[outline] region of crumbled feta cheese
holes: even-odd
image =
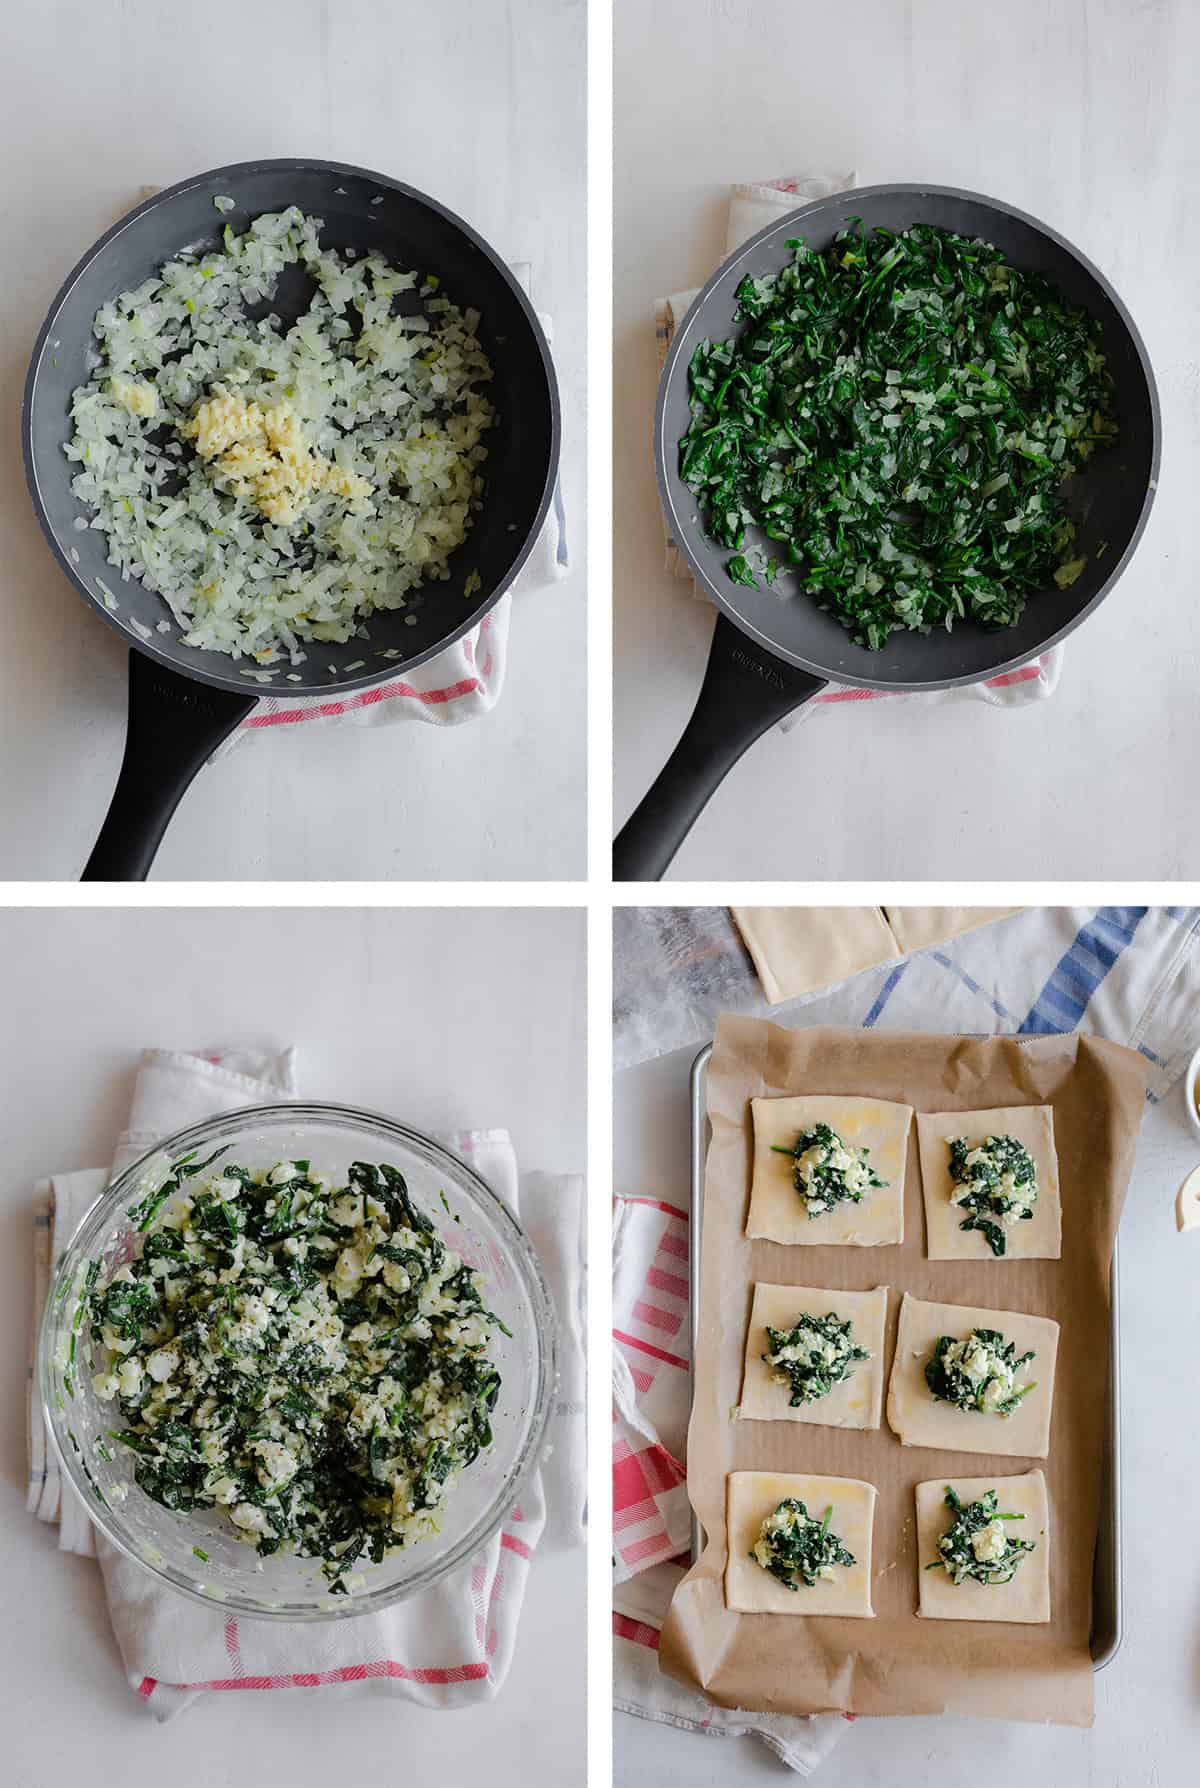
[[[269,1524],[267,1515],[263,1509],[243,1502],[232,1509],[230,1518],[237,1526],[247,1532],[261,1534],[266,1532]]]
[[[256,1454],[260,1461],[257,1471],[258,1479],[269,1492],[281,1487],[295,1476],[298,1466],[298,1459],[287,1447],[276,1441],[267,1439],[259,1439],[250,1443],[250,1451]]]
[[[228,1338],[237,1347],[251,1349],[260,1345],[270,1324],[271,1314],[269,1307],[261,1298],[253,1295],[244,1295],[238,1298],[236,1305],[237,1319],[228,1329]]]
[[[361,1197],[348,1194],[332,1202],[329,1207],[329,1214],[332,1220],[341,1227],[354,1229],[362,1227],[365,1221],[364,1210],[364,1202]]]
[[[1012,1374],[1005,1369],[989,1382],[984,1388],[981,1401],[986,1409],[994,1409],[1011,1394],[1013,1383]]]
[[[971,1544],[976,1560],[980,1562],[995,1562],[1003,1556],[1007,1544],[1004,1522],[996,1517],[972,1536]]]
[[[124,1360],[116,1374],[121,1397],[134,1398],[140,1391],[143,1373],[140,1362],[136,1358]]]
[[[180,1355],[176,1348],[169,1347],[155,1350],[146,1358],[146,1370],[155,1383],[164,1384],[172,1375],[179,1363]]]
[[[347,1247],[341,1251],[334,1269],[333,1277],[335,1284],[339,1289],[348,1291],[356,1287],[362,1278],[368,1251],[360,1247]]]
[[[444,1332],[447,1341],[456,1346],[477,1347],[484,1345],[488,1337],[488,1323],[479,1313],[473,1313],[464,1318],[453,1319],[446,1324]]]

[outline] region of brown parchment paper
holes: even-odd
[[[661,1634],[660,1667],[725,1706],[797,1714],[832,1710],[874,1716],[941,1712],[1080,1725],[1093,1719],[1093,1676],[1089,1645],[1093,1557],[1098,1525],[1110,1344],[1109,1284],[1112,1249],[1144,1104],[1145,1062],[1120,1046],[1072,1035],[1027,1041],[816,1028],[790,1031],[758,1019],[721,1018],[707,1077],[712,1133],[705,1178],[698,1338],[688,1450],[688,1489],[707,1541],[701,1557],[677,1589]],[[752,1154],[751,1098],[794,1093],[864,1095],[910,1103],[916,1111],[968,1110],[1031,1103],[1052,1105],[1064,1211],[1062,1260],[931,1262],[927,1257],[915,1122],[905,1177],[905,1241],[885,1247],[801,1247],[745,1238]],[[858,1432],[785,1422],[735,1421],[752,1290],[756,1280],[858,1290],[889,1285],[884,1368],[890,1375],[900,1296],[1049,1315],[1061,1324],[1049,1457],[1045,1461],[901,1446],[889,1427]],[[726,1476],[738,1468],[830,1474],[866,1479],[879,1489],[873,1556],[873,1619],[733,1614],[724,1605]],[[1046,1474],[1051,1516],[1051,1621],[1043,1625],[932,1621],[918,1618],[914,1486],[926,1479],[1015,1475],[1036,1467]]]

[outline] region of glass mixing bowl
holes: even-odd
[[[298,1103],[245,1108],[174,1134],[124,1172],[99,1198],[68,1243],[50,1291],[40,1333],[38,1371],[46,1420],[67,1477],[105,1537],[159,1578],[190,1597],[256,1618],[301,1621],[338,1619],[378,1610],[430,1586],[469,1560],[498,1530],[540,1460],[555,1380],[555,1321],[549,1292],[533,1249],[508,1209],[473,1168],[431,1139],[383,1116],[342,1106]],[[403,1173],[413,1196],[446,1244],[482,1273],[485,1302],[512,1334],[495,1329],[491,1353],[503,1379],[493,1418],[493,1444],[465,1469],[448,1497],[441,1533],[394,1552],[381,1563],[360,1565],[362,1586],[347,1595],[332,1595],[317,1560],[281,1553],[264,1558],[238,1539],[219,1510],[172,1512],[148,1497],[133,1481],[134,1456],[122,1446],[95,1447],[121,1420],[118,1406],[95,1397],[90,1373],[90,1320],[79,1298],[89,1262],[99,1259],[103,1276],[137,1251],[128,1208],[163,1180],[182,1156],[229,1145],[228,1160],[255,1169],[299,1157],[335,1181],[354,1160],[391,1164]]]

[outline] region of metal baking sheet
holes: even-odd
[[[1099,1522],[1094,1564],[1090,1645],[1095,1672],[1104,1669],[1118,1653],[1123,1633],[1121,1482],[1120,1475],[1120,1371],[1118,1249],[1115,1242],[1111,1270],[1111,1332],[1108,1415]],[[699,1284],[704,1173],[709,1136],[706,1093],[707,1069],[713,1048],[710,1043],[696,1057],[690,1075],[691,1125],[689,1257],[689,1285],[690,1361],[693,1372],[698,1336],[698,1298],[694,1293]],[[703,1541],[699,1523],[693,1511],[691,1519],[691,1554],[693,1563],[699,1558]]]

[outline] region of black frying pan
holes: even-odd
[[[427,195],[370,171],[332,162],[288,159],[239,164],[198,175],[158,194],[119,222],[84,257],[64,282],[38,338],[26,385],[22,424],[28,482],[39,521],[59,562],[94,611],[131,645],[127,746],[113,800],[84,879],[144,879],[172,814],[195,774],[215,748],[252,709],[259,694],[339,696],[411,670],[457,640],[492,608],[527,559],[550,504],[558,462],[560,419],[556,382],[545,338],[525,295],[497,253],[463,221]],[[468,539],[451,561],[451,579],[427,585],[419,605],[371,617],[368,638],[311,647],[296,684],[281,676],[262,688],[239,673],[247,662],[181,644],[174,622],[168,635],[155,630],[170,614],[163,600],[107,565],[104,535],[72,526],[86,512],[69,488],[76,468],[64,455],[72,390],[88,379],[93,317],[103,302],[147,279],[184,248],[218,244],[226,222],[241,230],[257,215],[294,205],[323,219],[322,245],[382,254],[398,267],[436,274],[454,302],[481,311],[480,337],[496,374],[488,392],[499,419],[488,435],[487,493]],[[271,307],[289,324],[308,303],[310,288],[288,290],[286,273]],[[113,590],[119,608],[108,611],[94,580],[99,576]],[[474,597],[465,600],[462,586],[472,570],[483,580]],[[235,209],[222,215],[212,205],[217,194],[233,198]],[[343,669],[359,660],[367,662],[357,673]]]
[[[919,691],[971,684],[1024,664],[1072,631],[1095,609],[1125,568],[1145,525],[1156,486],[1160,453],[1160,414],[1151,366],[1131,317],[1104,275],[1056,231],[1010,206],[955,188],[906,184],[860,188],[814,202],[761,231],[723,265],[700,293],[677,333],[662,373],[655,422],[655,455],[667,524],[700,586],[720,610],[702,691],[692,717],[661,775],[620,833],[613,854],[616,880],[656,879],[663,874],[712,792],[753,741],[831,682],[872,689]],[[1105,354],[1114,379],[1119,441],[1068,482],[1064,495],[1089,563],[1074,585],[1032,595],[1018,625],[1002,632],[957,622],[952,633],[895,633],[878,652],[855,644],[838,622],[803,594],[786,595],[732,584],[724,571],[727,553],[705,537],[695,498],[679,477],[678,443],[690,420],[687,366],[699,340],[728,338],[734,328],[735,289],[746,275],[777,274],[790,259],[787,238],[801,236],[821,250],[855,217],[897,232],[920,222],[986,240],[1003,250],[1018,268],[1043,272],[1065,296],[1101,321]]]

